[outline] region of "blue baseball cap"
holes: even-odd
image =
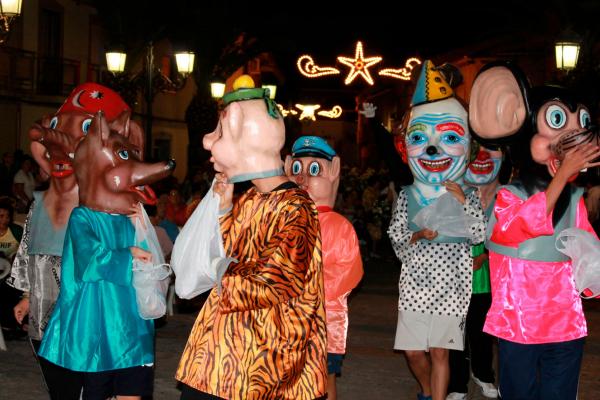
[[[324,158],[331,161],[337,154],[333,148],[323,138],[316,136],[302,136],[295,141],[292,147],[292,157],[298,158],[301,157],[309,157]]]

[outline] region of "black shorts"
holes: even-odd
[[[105,400],[110,397],[119,395],[126,396],[152,396],[153,392],[154,366],[140,366],[135,367],[105,371],[84,373],[84,377],[83,400]]]

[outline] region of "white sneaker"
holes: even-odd
[[[467,393],[463,393],[453,392],[449,394],[448,394],[446,398],[446,400],[467,400]]]
[[[472,375],[472,378],[475,383],[481,388],[483,396],[489,398],[497,398],[498,396],[498,391],[494,384],[480,381],[479,379]]]

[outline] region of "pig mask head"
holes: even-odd
[[[232,183],[274,176],[283,175],[283,164],[280,153],[285,141],[285,129],[283,120],[276,105],[269,97],[268,89],[239,86],[240,78],[248,83],[252,79],[247,76],[241,76],[234,85],[234,91],[227,94],[222,98],[225,107],[221,113],[216,129],[212,132],[205,135],[203,139],[203,147],[212,153],[211,159],[217,172],[224,173]]]

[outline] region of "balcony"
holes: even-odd
[[[103,67],[99,65],[88,63],[82,77],[81,61],[61,58],[40,57],[34,52],[8,47],[0,47],[0,93],[8,96],[38,95],[67,96],[73,88],[84,81],[99,82],[102,73]]]

